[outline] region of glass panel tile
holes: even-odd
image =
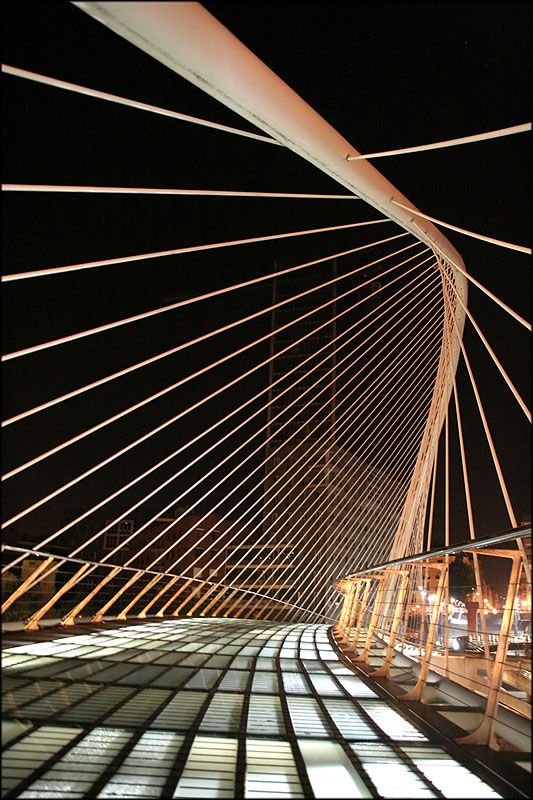
[[[78,721],[85,724],[93,722],[102,716],[108,714],[110,708],[119,702],[123,702],[134,692],[134,688],[124,687],[106,687],[72,709],[68,709],[61,715],[61,721],[69,721],[74,722]]]
[[[234,658],[232,662],[232,668],[239,669],[249,670],[253,665],[253,657],[247,657],[240,655]]]
[[[298,648],[296,645],[290,646],[284,645],[280,652],[280,656],[285,659],[293,659],[297,657],[299,653],[298,652]]]
[[[336,675],[345,675],[349,676],[353,675],[353,671],[347,667],[341,662],[337,660],[333,661],[329,660],[327,665],[329,670]]]
[[[156,679],[151,682],[151,686],[165,688],[174,689],[184,683],[193,672],[193,668],[189,667],[190,668],[178,666],[180,667],[173,667]]]
[[[186,688],[193,689],[201,689],[210,690],[222,673],[222,671],[216,669],[202,668],[191,677],[185,685]]]
[[[44,763],[81,732],[82,728],[72,728],[48,726],[43,726],[37,730],[28,733],[23,739],[4,750],[2,757],[2,781],[3,791],[7,793],[13,789],[23,780]]]
[[[175,733],[149,731],[142,735],[138,742],[113,776],[101,791],[98,797],[128,797],[145,798],[160,797],[165,782],[185,737]]]
[[[259,670],[276,671],[277,667],[277,662],[275,658],[269,657],[264,657],[264,651],[261,651],[262,655],[256,659],[256,669]]]
[[[278,684],[277,675],[272,672],[263,672],[255,670],[252,686],[252,691],[255,692],[277,693],[278,689]]]
[[[57,664],[58,659],[53,657],[39,657],[27,655],[28,656],[20,656],[20,659],[15,663],[9,664],[6,666],[2,665],[2,672],[8,675],[17,675],[29,672],[44,666]]]
[[[327,673],[327,668],[323,664],[318,661],[304,660],[303,662],[307,672],[314,672],[312,673],[320,672]]]
[[[2,720],[2,747],[4,747],[12,740],[25,731],[27,731],[32,727],[31,723],[20,720]]]
[[[378,792],[385,798],[403,798],[407,796],[411,798],[436,797],[437,795],[429,789],[418,775],[404,763],[398,754],[389,746],[379,743],[358,743],[350,745],[361,761],[367,773],[375,785]]]
[[[429,780],[448,798],[474,797],[479,798],[497,798],[502,796],[493,790],[484,782],[465,767],[460,764],[439,747],[412,747],[404,746],[402,748]]]
[[[277,655],[279,651],[279,647],[270,646],[262,648],[259,655],[263,658],[273,658]]]
[[[224,693],[218,693],[213,696],[206,712],[200,725],[200,731],[210,731],[224,733],[236,732],[239,728],[243,701],[243,696],[234,694]]]
[[[280,657],[280,664],[282,671],[296,672],[300,672],[300,667],[298,662],[296,659],[290,658]]]
[[[104,683],[110,683],[118,680],[136,672],[139,666],[131,663],[117,663],[109,662],[113,665],[106,669],[99,671],[94,674],[94,679]],[[132,681],[134,683],[133,678]]]
[[[160,665],[172,665],[182,661],[183,658],[183,654],[178,652],[173,652],[171,653],[166,653],[163,655],[158,657],[157,662]]]
[[[223,669],[232,661],[231,656],[227,655],[218,655],[209,657],[207,661],[205,662],[205,666],[209,668],[219,668]]]
[[[285,731],[280,699],[276,696],[269,696],[257,695],[251,694],[248,713],[247,730],[247,734],[268,736],[275,735],[284,735]]]
[[[306,679],[302,674],[291,672],[283,672],[283,683],[285,692],[292,694],[310,694],[311,692]]]
[[[342,692],[333,679],[329,675],[317,674],[311,674],[309,677],[315,688],[315,689],[320,696],[342,696]]]
[[[322,737],[327,737],[331,736],[331,732],[316,702],[313,698],[296,697],[287,696],[287,702],[292,722],[297,736]]]
[[[208,654],[204,653],[194,653],[185,657],[181,662],[180,660],[180,665],[187,666],[191,666],[195,667],[204,664],[209,658]]]
[[[378,695],[362,681],[356,677],[351,675],[349,676],[339,675],[339,681],[345,689],[352,697],[361,698],[378,698]]]
[[[235,779],[235,772],[237,756],[237,739],[208,737],[197,735],[193,743],[190,753],[175,791],[172,797],[189,797],[193,796],[214,797],[234,797]]]
[[[49,662],[45,665],[38,667],[34,666],[25,671],[25,677],[37,678],[41,678],[56,674],[66,669],[64,668],[73,667],[79,664],[78,660],[74,658],[67,659],[66,658],[52,658],[44,659]]]
[[[86,684],[74,684],[65,686],[59,685],[53,692],[49,693],[41,699],[37,699],[30,703],[24,707],[24,717],[30,719],[42,719],[47,717],[54,713],[67,709],[77,700],[84,696],[91,695],[97,690],[97,686]],[[34,694],[39,698],[39,693],[37,689]]]
[[[208,697],[207,693],[181,690],[177,694],[165,707],[150,725],[151,728],[181,731],[185,731],[189,729],[193,723],[202,705]]]
[[[140,686],[150,682],[154,679],[161,676],[166,670],[165,666],[150,665],[137,668],[118,680],[119,684]]]
[[[332,741],[301,739],[298,743],[304,759],[307,771],[316,798],[346,798],[371,797],[372,794],[347,757],[340,745]]]
[[[386,702],[381,700],[365,699],[361,699],[360,704],[367,712],[382,730],[394,740],[406,739],[427,741],[426,737],[398,713],[388,706]]]
[[[14,648],[7,648],[2,651],[2,668],[4,669],[9,666],[27,661],[28,661],[33,657],[23,653],[18,653],[14,652]]]
[[[342,699],[324,698],[324,704],[336,725],[340,730],[344,737],[348,739],[374,740],[378,739],[378,735],[364,717],[348,699]]]
[[[219,651],[221,647],[221,643],[217,644],[202,644],[199,649],[203,653],[213,653]]]
[[[107,766],[116,756],[129,739],[132,733],[123,731],[103,728],[96,728],[86,736],[80,743],[76,745],[58,762],[39,779],[30,785],[20,796],[39,796],[32,793],[47,791],[69,791],[80,792],[78,796],[82,797]]]
[[[228,670],[221,682],[219,686],[219,691],[238,691],[243,692],[245,691],[249,676],[248,672],[241,670]]]
[[[155,689],[144,689],[122,705],[121,707],[107,718],[106,723],[115,726],[122,726],[124,725],[137,727],[145,721],[170,695],[169,690]]]

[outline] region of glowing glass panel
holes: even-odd
[[[352,748],[359,758],[380,795],[385,798],[421,798],[437,796],[409,766],[405,764],[397,753],[389,746],[376,742],[351,744]]]
[[[235,772],[237,757],[237,739],[208,737],[197,735],[191,748],[190,753],[175,791],[172,797],[234,797],[235,781]]]
[[[385,733],[395,740],[406,739],[427,741],[426,737],[402,716],[388,706],[386,702],[381,700],[365,699],[361,699],[360,704]]]
[[[297,770],[292,753],[292,749],[289,743],[275,740],[263,739],[246,739],[246,771],[245,798],[255,798],[304,797]]]
[[[98,794],[98,798],[119,797],[126,797],[145,798],[160,797],[166,781],[185,737],[175,733],[149,731],[144,733],[112,777]]]
[[[411,758],[416,765],[443,794],[448,798],[474,797],[479,798],[497,798],[502,797],[479,778],[457,762],[440,748],[429,748],[403,747],[404,752]]]
[[[31,732],[20,741],[7,748],[2,755],[2,783],[4,792],[10,791],[53,756],[82,731],[82,728],[71,728],[51,726],[42,726],[37,730]]]
[[[301,739],[299,744],[315,797],[320,798],[343,798],[372,797],[372,794],[347,757],[340,745],[334,742],[322,740],[318,741]]]

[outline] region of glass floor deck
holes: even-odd
[[[145,798],[244,797],[248,798],[461,797],[486,798],[502,796],[420,731],[340,661],[329,640],[326,625],[274,623],[234,619],[175,619],[69,634],[3,649],[3,798]]]

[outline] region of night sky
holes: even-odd
[[[204,4],[227,27],[362,153],[434,142],[529,122],[530,4],[526,2],[222,3]],[[289,151],[3,75],[3,182],[345,193],[344,189]],[[3,273],[37,268],[375,218],[373,210],[351,202],[158,197],[128,197],[8,193],[3,202]],[[349,232],[278,243],[154,260],[5,285],[3,292],[3,353],[15,350],[272,271],[275,259],[282,267],[352,246]],[[14,66],[248,130],[249,124],[67,2],[5,2],[2,6],[3,62]],[[422,211],[450,223],[526,247],[530,241],[530,135],[522,134],[472,145],[376,160],[374,165]],[[20,359],[4,366],[3,419],[191,338],[195,331],[224,324],[245,309],[258,309],[270,303],[269,285],[241,292],[238,303],[205,303],[174,316],[170,314],[114,332]],[[75,400],[5,429],[3,472],[161,388],[236,344],[235,333],[167,360]],[[210,390],[213,380],[206,376],[95,436],[7,482],[4,492],[4,519],[108,454]],[[530,515],[530,442],[528,425],[469,324],[464,335],[519,523]],[[50,504],[51,514],[68,515],[136,475],[142,467],[173,450],[181,437],[208,424],[214,413],[227,413],[236,399],[221,397],[213,407],[187,418],[120,461],[109,473],[96,475]],[[443,230],[464,259],[468,271],[524,317],[530,318],[529,257]],[[509,527],[464,366],[459,367],[458,378],[478,534],[486,535]],[[468,306],[530,407],[530,352],[527,332],[472,287]],[[451,416],[452,542],[467,539],[455,422]],[[245,327],[248,339],[268,332],[269,316]],[[435,542],[442,538],[442,487],[437,496]],[[254,393],[267,379],[266,369],[250,379],[243,391]],[[27,521],[40,534],[49,522],[37,511]],[[243,367],[244,360],[222,372],[226,380]],[[268,353],[268,344],[254,356],[257,361]]]

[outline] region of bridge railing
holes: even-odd
[[[525,527],[490,539],[441,549],[421,556],[411,556],[345,577],[336,583],[336,588],[345,594],[339,621],[333,630],[337,641],[351,661],[370,669],[372,676],[393,679],[401,672],[405,681],[405,659],[401,671],[393,661],[398,652],[412,662],[415,681],[400,699],[423,701],[429,688],[431,674],[431,691],[435,692],[441,679],[449,680],[482,696],[486,700],[483,721],[463,742],[469,744],[494,744],[494,724],[499,707],[504,707],[531,719],[531,588],[524,576],[524,549],[518,547],[518,541],[530,535],[532,527]],[[478,571],[471,564],[473,556],[478,560]]]
[[[2,580],[2,623],[17,623],[26,631],[37,630],[41,621],[55,621],[58,625],[69,626],[88,621],[96,623],[106,619],[119,620],[187,616],[244,616],[249,617],[254,612],[261,613],[267,608],[269,616],[293,618],[299,616],[324,618],[306,608],[254,589],[243,583],[226,580],[224,571],[208,580],[201,575],[184,574],[137,568],[115,563],[105,563],[22,547],[3,545],[4,570]],[[217,606],[209,607],[214,593],[217,598]]]

